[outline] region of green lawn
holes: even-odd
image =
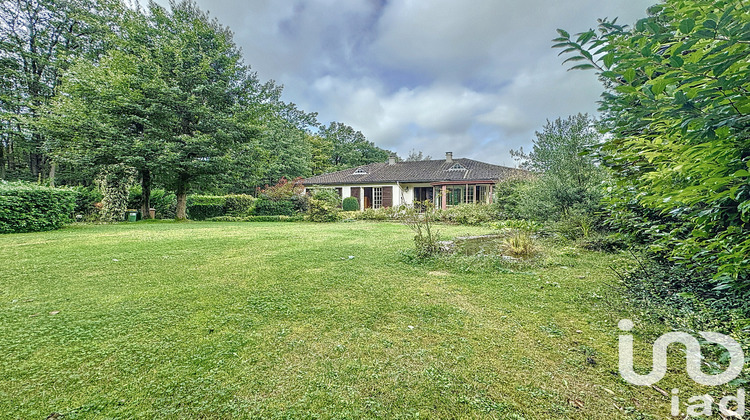
[[[534,267],[483,273],[468,266],[452,267],[407,264],[400,260],[398,251],[411,248],[411,232],[402,225],[386,223],[141,223],[74,227],[54,232],[0,236],[0,409],[4,418],[44,418],[55,412],[67,418],[153,417],[342,418],[382,417],[471,418],[613,418],[649,414],[666,417],[670,400],[652,389],[629,386],[617,374],[617,320],[630,314],[620,308],[605,283],[614,281],[610,266],[625,258],[552,246]],[[482,228],[443,227],[446,236],[482,233]]]

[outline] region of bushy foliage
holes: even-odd
[[[642,313],[657,322],[678,330],[699,331],[717,331],[731,336],[739,341],[746,353],[750,350],[750,336],[746,333],[750,325],[750,302],[738,295],[715,289],[709,275],[699,273],[682,264],[676,264],[664,258],[655,258],[651,255],[633,255],[638,261],[635,268],[628,272],[617,273],[626,292],[618,289],[616,293],[620,294],[633,305],[642,309]]]
[[[341,198],[335,190],[330,188],[321,188],[313,191],[312,196],[313,199],[325,201],[331,205],[335,207],[340,207],[342,204]]]
[[[348,197],[344,199],[342,203],[342,207],[343,211],[358,211],[359,209],[359,202],[357,198],[355,197]]]
[[[279,215],[292,216],[297,213],[296,202],[291,199],[280,199],[276,201],[272,200],[265,196],[260,196],[255,202],[254,215],[261,216],[275,216]]]
[[[444,210],[437,210],[436,216],[439,221],[458,224],[475,226],[487,223],[497,219],[497,214],[493,206],[484,204],[459,204],[461,205],[452,206]]]
[[[717,289],[732,288],[746,296],[750,294],[750,198],[750,126],[748,119],[750,112],[750,68],[747,63],[750,46],[750,10],[736,1],[696,0],[692,1],[668,0],[649,9],[649,16],[627,27],[606,19],[600,21],[598,31],[590,30],[573,37],[562,29],[555,45],[574,55],[567,60],[581,62],[573,68],[596,70],[605,89],[601,103],[605,126],[611,136],[602,145],[600,154],[603,162],[614,170],[617,182],[612,189],[611,200],[618,201],[646,225],[655,246],[674,261],[695,270],[711,273]],[[626,222],[619,227],[637,236],[644,227],[630,227]],[[663,215],[673,220],[665,225]]]
[[[0,182],[0,233],[13,233],[42,231],[56,229],[71,221],[70,217],[76,206],[76,199],[78,195],[75,190],[44,187],[26,183],[8,183]]]
[[[303,195],[305,187],[302,183],[302,178],[298,178],[292,181],[287,180],[287,178],[283,177],[278,181],[278,183],[272,186],[268,186],[260,191],[261,195],[262,195],[273,201],[288,200],[295,196]]]
[[[281,215],[277,216],[247,216],[243,217],[231,216],[222,216],[206,219],[206,221],[225,222],[298,222],[304,220],[304,216],[299,215],[295,216],[288,216]]]
[[[102,206],[100,216],[100,220],[107,222],[116,222],[123,221],[125,216],[125,212],[127,208],[129,192],[129,186],[132,182],[133,173],[131,168],[126,167],[123,165],[109,165],[103,171],[99,180],[101,190],[103,197],[101,202]]]
[[[519,177],[517,176],[502,180],[495,185],[494,192],[494,196],[492,205],[496,214],[502,219],[530,219],[529,212],[523,207],[524,201],[528,195],[528,190],[536,177]]]
[[[85,220],[98,219],[100,209],[98,206],[101,202],[103,197],[101,191],[97,188],[93,186],[86,187],[81,186],[71,188],[77,192],[76,199],[76,203],[74,213],[77,215],[81,215]]]
[[[161,188],[151,189],[150,200],[150,206],[155,209],[155,217],[158,219],[174,219],[176,215],[176,195],[173,193]],[[140,207],[142,196],[142,187],[139,183],[129,188],[128,208],[136,209]]]
[[[252,212],[254,207],[255,199],[253,196],[244,194],[240,195],[229,195],[225,196],[225,207],[224,209],[225,215],[238,217],[249,216]]]
[[[225,214],[226,196],[211,196],[193,195],[188,197],[187,210],[189,218],[196,220],[204,220],[208,218],[222,216]]]
[[[490,224],[494,229],[501,230],[521,230],[526,231],[532,233],[536,233],[540,232],[543,228],[542,224],[534,221],[523,219],[505,219]]]
[[[175,193],[162,189],[151,189],[150,203],[151,207],[155,209],[155,213],[156,218],[167,219],[174,219],[176,216],[177,201]]]
[[[329,189],[323,189],[315,192],[312,199],[309,202],[308,216],[310,221],[317,222],[335,222],[341,220],[340,212],[338,207],[340,203],[340,198],[336,192]]]
[[[355,218],[358,220],[370,220],[377,221],[394,220],[399,217],[399,212],[398,208],[394,207],[382,207],[378,209],[369,208],[357,213]]]
[[[548,121],[543,130],[536,133],[533,149],[527,154],[521,150],[512,152],[523,168],[532,171],[526,176],[519,175],[502,181],[496,185],[493,206],[500,218],[523,219],[542,221],[557,221],[563,219],[567,213],[579,213],[596,214],[601,208],[600,204],[603,193],[602,182],[607,178],[604,169],[598,164],[596,156],[590,152],[599,142],[600,136],[595,128],[595,121],[587,115],[579,114],[568,118]]]

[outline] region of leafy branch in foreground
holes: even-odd
[[[617,24],[615,20],[599,20],[599,28],[572,36],[561,29],[553,47],[562,49],[561,54],[570,54],[564,63],[578,63],[570,69],[595,69],[605,88],[600,105],[606,130],[611,134],[599,150],[603,163],[615,171],[616,183],[609,191],[615,225],[624,231],[641,231],[654,250],[665,253],[674,261],[713,275],[718,289],[733,289],[750,294],[750,94],[749,58],[750,52],[750,8],[742,1],[669,0],[648,9],[649,15],[630,27]]]

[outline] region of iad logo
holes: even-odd
[[[728,350],[730,357],[729,367],[722,373],[714,375],[708,375],[703,373],[700,368],[702,356],[699,341],[691,335],[683,332],[670,332],[659,337],[653,345],[653,363],[651,373],[644,375],[636,373],[633,367],[633,335],[619,335],[619,371],[624,380],[632,384],[642,386],[649,386],[655,384],[665,376],[667,368],[667,349],[670,344],[677,343],[683,344],[686,348],[686,370],[691,379],[700,384],[710,386],[716,386],[725,384],[738,377],[744,366],[744,354],[740,345],[730,337],[716,332],[698,332],[708,342],[721,345]],[[727,416],[743,416],[745,411],[745,391],[739,388],[737,397],[728,396],[723,398],[719,404],[720,412]],[[689,398],[689,402],[701,402],[688,407],[688,415],[711,415],[711,399],[709,395]],[[678,392],[676,388],[672,393],[672,415],[680,415]],[[620,330],[627,332],[633,330],[634,324],[631,320],[623,319],[617,324]],[[727,407],[733,402],[737,405],[737,409],[733,411]]]

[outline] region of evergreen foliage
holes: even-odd
[[[43,231],[56,229],[71,221],[71,217],[76,205],[77,192],[72,189],[51,188],[27,183],[17,182],[9,183],[0,181],[0,233],[14,233]]]

